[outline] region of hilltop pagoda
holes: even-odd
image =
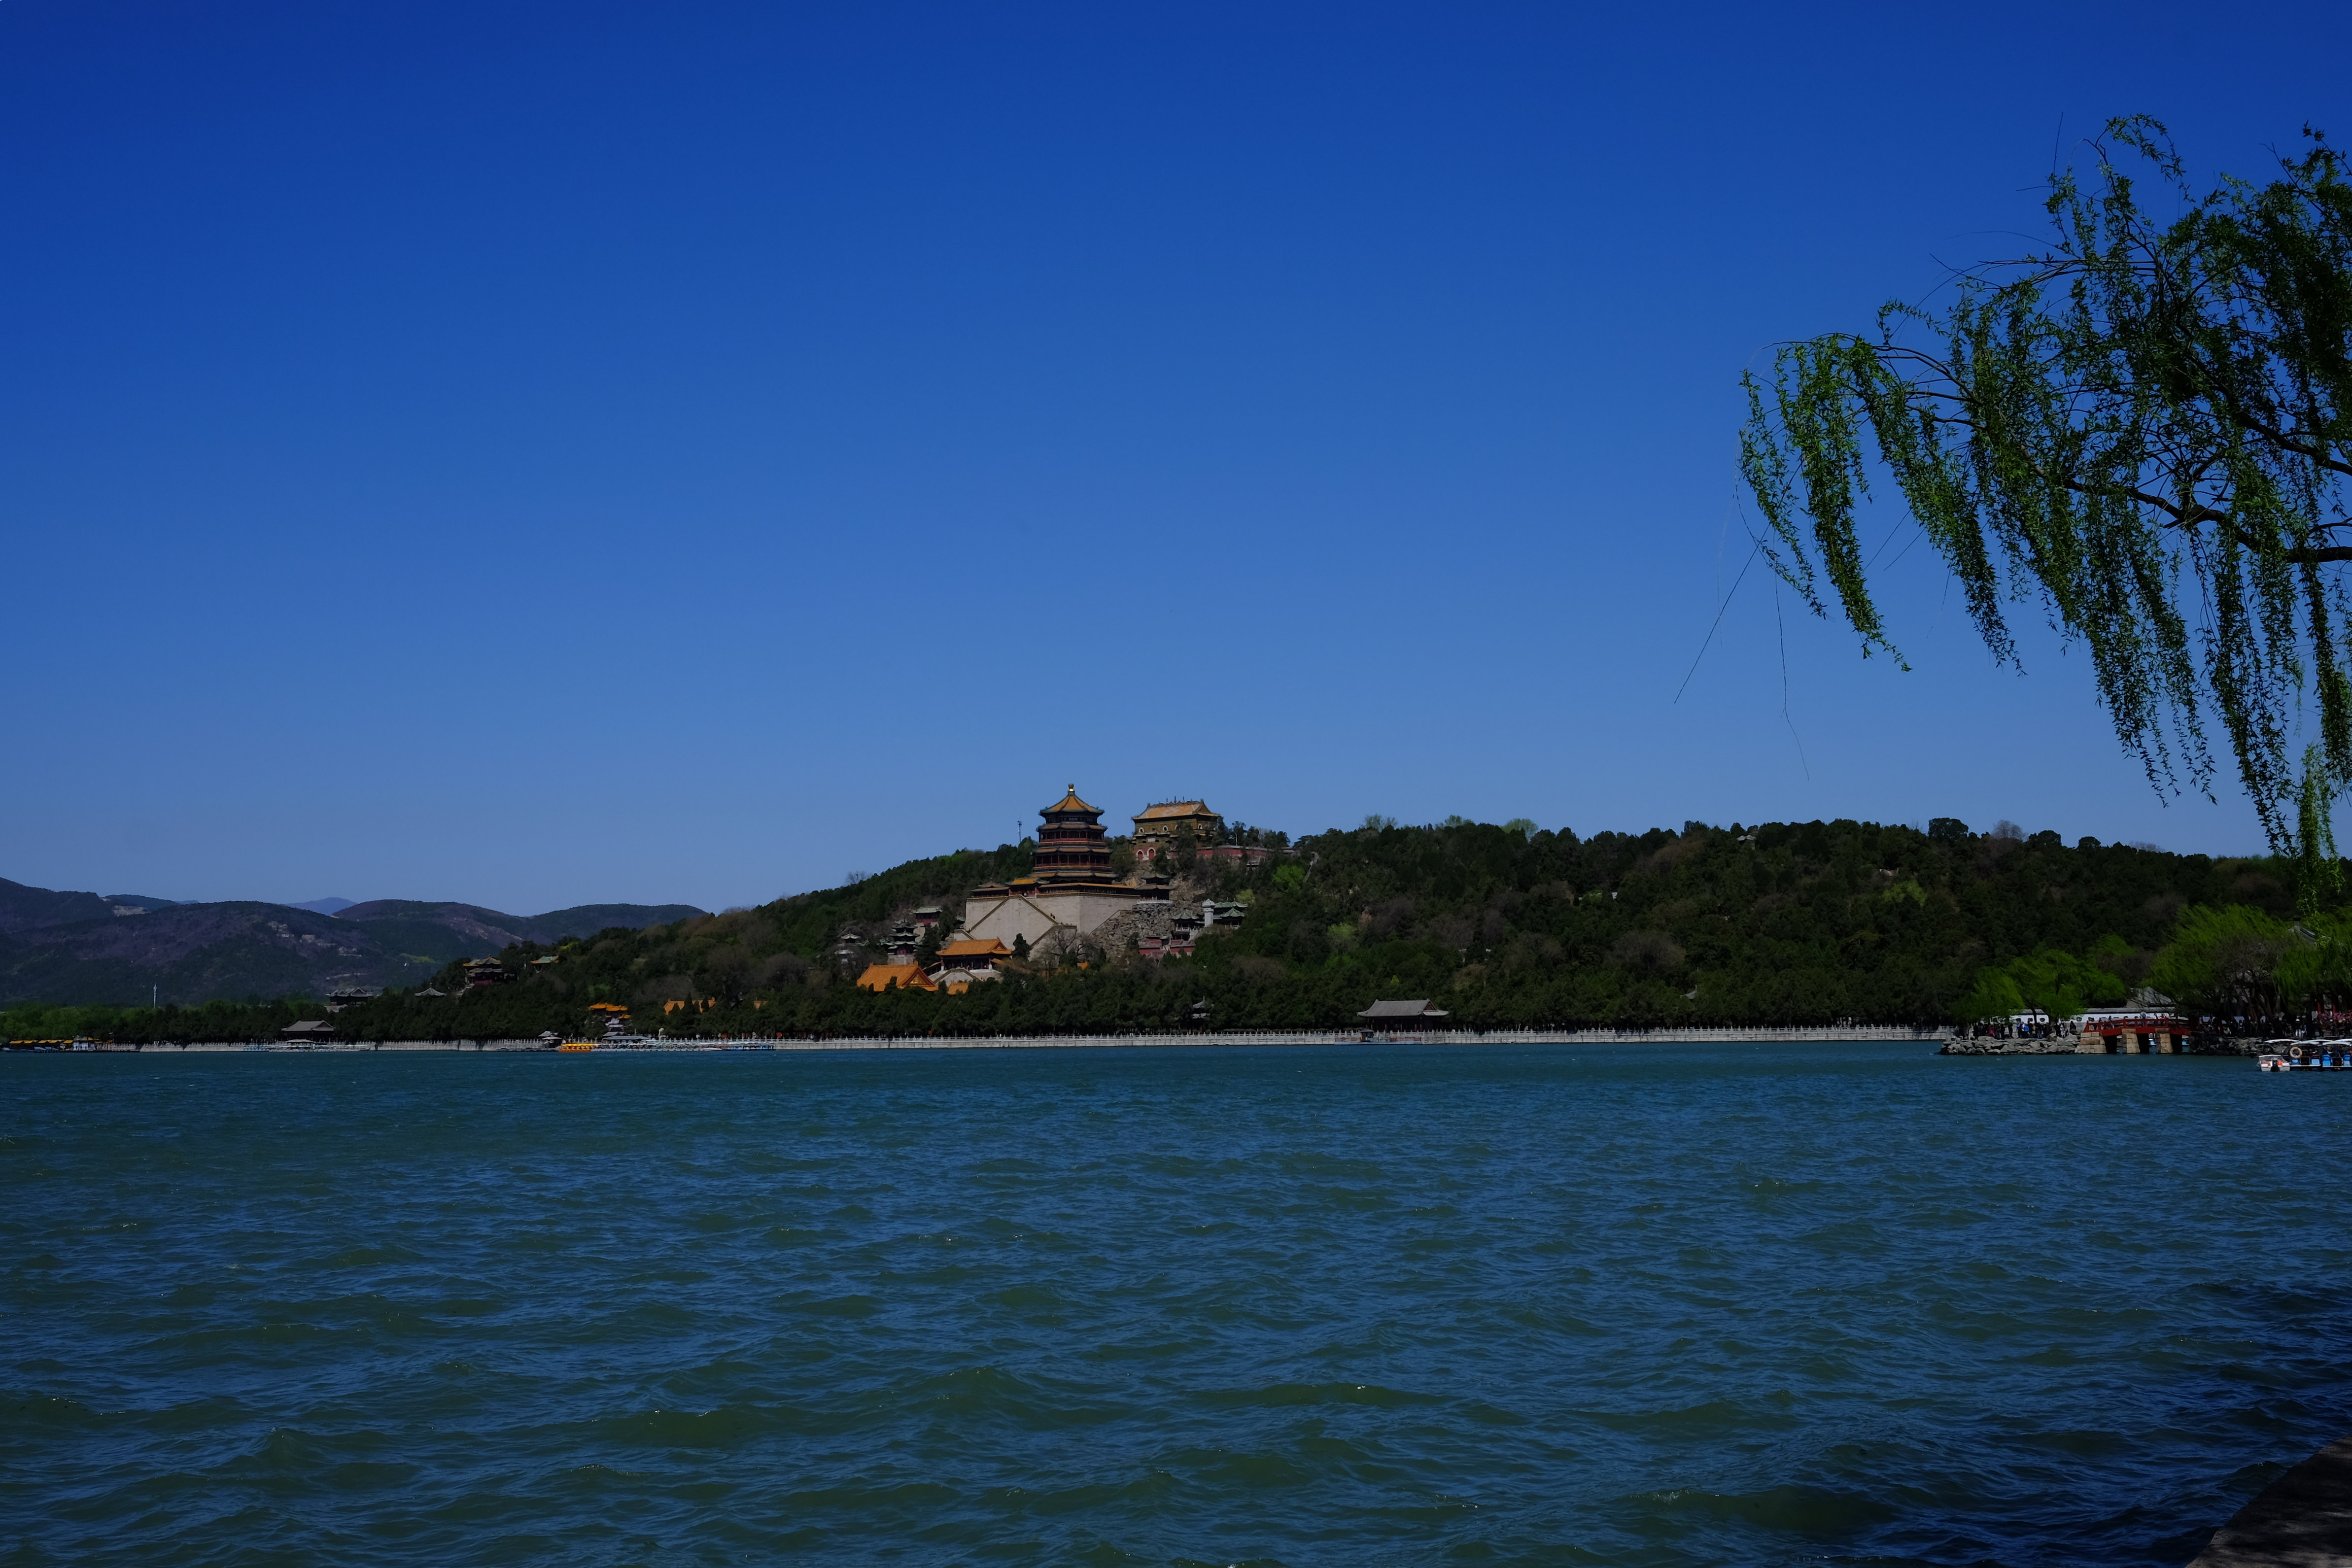
[[[1044,810],[1033,861],[1033,876],[1041,886],[1115,885],[1105,830],[1100,825],[1101,811],[1078,798],[1072,784],[1061,801]]]
[[[1072,783],[1062,800],[1040,811],[1044,822],[1037,833],[1031,874],[1006,883],[990,883],[975,888],[966,904],[962,936],[974,940],[995,938],[1010,945],[1019,936],[1032,947],[1059,928],[1084,936],[1146,896],[1141,887],[1115,879],[1100,810],[1079,799]]]

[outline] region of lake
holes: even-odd
[[[1225,1563],[2181,1563],[2269,1476],[2352,1427],[2352,1200],[2338,1179],[2352,1074],[2265,1075],[2243,1059],[1939,1057],[1913,1044],[1040,1050],[774,1054],[18,1056],[0,1060],[0,1562],[208,1564]]]

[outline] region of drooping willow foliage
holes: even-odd
[[[1896,653],[1870,591],[1855,517],[1877,461],[1962,586],[1976,627],[1998,660],[2017,658],[2003,604],[2040,600],[2055,627],[2088,645],[2099,693],[2121,738],[2159,789],[2210,789],[2205,716],[2217,715],[2273,846],[2334,864],[2326,805],[2352,782],[2352,695],[2343,564],[2352,559],[2345,481],[2352,476],[2352,189],[2344,158],[2318,134],[2264,186],[2231,179],[2195,195],[2161,125],[2145,118],[2111,121],[2091,180],[2056,173],[2046,205],[2057,239],[2050,250],[1970,272],[1940,314],[1896,303],[1881,309],[1874,335],[1832,334],[1780,347],[1768,385],[1749,374],[1741,468],[1768,524],[1760,543],[1777,571],[1821,614],[1823,578],[1865,646]],[[2178,198],[2179,217],[2152,217],[2109,148],[2128,150]]]

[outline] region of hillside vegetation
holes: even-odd
[[[2294,865],[2268,858],[2222,859],[1937,823],[1935,832],[1845,821],[1578,835],[1460,821],[1412,828],[1378,821],[1304,839],[1261,868],[1224,867],[1179,891],[1247,901],[1241,927],[1202,936],[1196,956],[1156,961],[1098,947],[1055,966],[1024,966],[968,995],[859,992],[851,981],[894,922],[926,902],[958,911],[967,888],[1027,870],[1025,844],[916,861],[852,884],[749,909],[504,950],[514,982],[437,998],[395,991],[336,1019],[347,1038],[485,1038],[582,1031],[592,1002],[626,1005],[642,1030],[698,1034],[1041,1033],[1217,1028],[1344,1028],[1376,998],[1430,998],[1469,1028],[1811,1023],[1941,1024],[1971,1015],[1989,974],[2051,972],[2095,1001],[2147,980],[2184,908],[2234,908],[2283,930],[2295,907]],[[117,1036],[168,1038],[198,1019],[116,1016]],[[441,990],[463,989],[455,967],[436,977]]]

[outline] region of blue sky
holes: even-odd
[[[1780,340],[1845,326],[2039,230],[2038,181],[2109,114],[2166,119],[2198,170],[2262,175],[2307,120],[2352,137],[2352,10],[2309,4],[2245,18],[2187,5],[1927,7],[319,5],[10,0],[0,19],[0,519],[11,564],[0,875],[32,883],[183,898],[452,897],[526,913],[593,899],[751,903],[924,853],[1009,839],[1070,781],[1116,817],[1178,793],[1296,833],[1362,818],[1524,817],[1584,832],[1708,821],[1954,816],[2221,853],[2261,847],[2242,799],[2160,800],[2116,747],[2077,654],[2029,636],[2025,674],[1992,668],[1925,550],[1885,552],[1904,674],[1750,572],[1681,700],[1675,695],[1746,552],[1733,467],[1739,371]]]

